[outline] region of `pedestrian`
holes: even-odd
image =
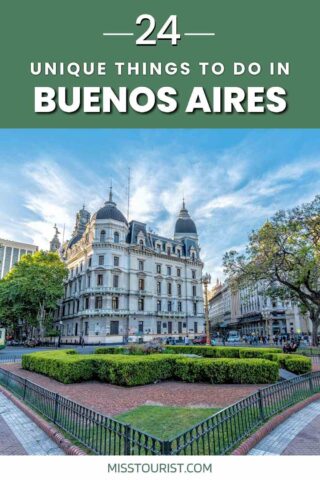
[[[187,347],[189,344],[189,340],[190,342],[188,335],[186,335],[184,339],[184,342]]]

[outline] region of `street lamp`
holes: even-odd
[[[59,331],[58,344],[58,348],[60,348],[61,342],[62,327],[63,323],[61,319],[59,322]]]
[[[209,318],[208,297],[208,286],[211,282],[211,275],[207,273],[203,275],[201,280],[204,286],[205,307],[205,313],[206,333],[206,344],[210,346],[210,329]]]

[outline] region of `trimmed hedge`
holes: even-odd
[[[166,349],[166,351],[171,353],[188,354],[194,354],[205,357],[210,358],[264,358],[265,353],[280,353],[283,351],[278,348],[258,348],[236,347],[229,347],[219,346],[215,347],[209,346],[195,346],[191,345],[189,346],[171,346]]]
[[[122,354],[127,353],[128,350],[126,348],[122,347],[98,347],[94,349],[94,354]]]
[[[142,385],[172,378],[180,379],[189,382],[232,383],[268,383],[276,381],[278,377],[278,366],[276,362],[260,359],[206,359],[186,358],[176,354],[161,354],[133,356],[112,354],[106,355],[100,354],[82,355],[67,351],[60,351],[56,352],[39,352],[22,355],[22,368],[46,375],[63,383],[72,383],[95,379],[105,382],[125,386]]]
[[[199,359],[185,358],[176,360],[175,377],[188,382],[204,382],[216,384],[234,383],[239,384],[266,383],[275,383],[278,379],[278,367],[276,363],[261,359],[253,359],[249,361],[244,359],[235,360],[230,358],[210,359]]]
[[[113,384],[125,386],[130,386],[143,385],[168,379],[173,377],[177,359],[175,355],[150,355],[146,356],[134,357],[123,356],[101,357],[95,361],[96,365],[96,376],[101,381]]]

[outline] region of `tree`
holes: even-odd
[[[51,325],[46,325],[46,320],[51,318],[57,302],[63,296],[63,282],[67,276],[67,269],[64,264],[60,259],[57,253],[40,251],[33,254],[24,255],[21,259],[0,283],[0,321],[8,327],[15,329],[22,324],[27,335],[29,335],[31,327],[39,328],[41,336],[43,335],[44,327]]]
[[[303,312],[308,312],[312,323],[312,345],[318,345],[318,330],[320,323],[320,196],[316,196],[313,201],[287,211],[282,210],[276,213],[272,219],[267,221],[259,230],[251,232],[245,254],[240,254],[234,250],[226,253],[223,260],[225,270],[231,281],[245,281],[251,283],[262,281],[267,285],[268,293],[272,296],[277,296],[283,299],[287,298],[297,302]]]

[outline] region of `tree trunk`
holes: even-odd
[[[320,316],[315,314],[310,315],[310,316],[312,323],[312,346],[318,346],[318,331],[320,323]]]

